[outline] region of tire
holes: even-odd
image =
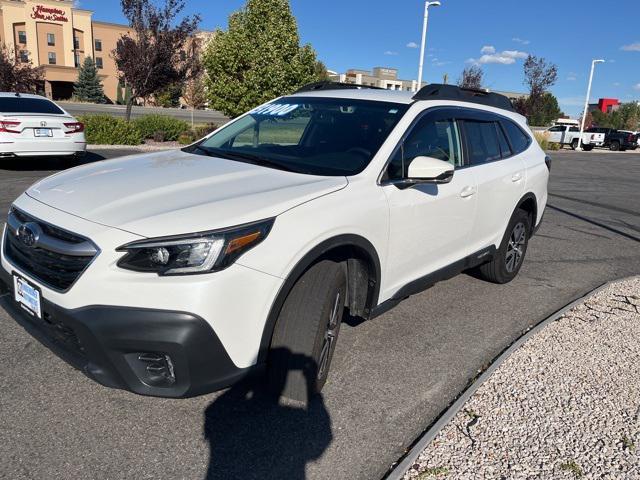
[[[571,144],[572,151],[573,150],[577,150],[579,141],[577,140],[579,139],[574,139]]]
[[[301,276],[287,296],[279,315],[272,339],[268,362],[268,379],[270,389],[276,394],[294,400],[308,403],[313,396],[321,391],[327,379],[341,324],[347,290],[345,264],[322,260],[312,266]]]
[[[610,145],[610,150],[613,151],[619,151],[621,146],[619,141],[612,141]]]
[[[531,222],[529,214],[523,210],[518,209],[513,215],[508,225],[500,246],[493,259],[489,262],[478,267],[479,276],[483,279],[492,283],[503,284],[510,282],[516,277],[521,267],[525,257],[529,239],[531,235]],[[514,249],[514,243],[518,245],[518,249]]]
[[[582,146],[583,150],[588,152],[593,150],[594,146],[592,145],[584,145]]]

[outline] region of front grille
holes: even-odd
[[[26,273],[53,289],[63,291],[69,289],[91,262],[96,255],[65,254],[60,252],[65,246],[69,246],[69,253],[73,253],[73,247],[81,244],[90,243],[87,239],[48,224],[32,217],[14,208],[10,213],[14,218],[10,218],[9,225],[5,232],[4,245],[4,253],[7,259]],[[19,239],[15,229],[10,226],[16,224],[16,219],[19,224],[30,223],[35,223],[41,228],[44,237],[56,242],[57,251],[46,248],[48,242],[44,241],[34,246],[27,246]]]

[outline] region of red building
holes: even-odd
[[[618,99],[602,98],[598,100],[597,109],[604,113],[609,113],[615,110],[619,107],[620,103]]]

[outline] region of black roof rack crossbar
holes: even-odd
[[[328,90],[355,89],[375,89],[379,90],[383,88],[378,87],[366,85],[362,85],[347,83],[343,83],[327,81],[321,81],[308,84],[300,88],[293,93],[297,93]]]
[[[502,109],[514,112],[515,110],[509,98],[503,95],[479,89],[467,88],[462,88],[454,85],[438,84],[428,84],[418,91],[413,97],[414,100],[449,100],[475,103]]]

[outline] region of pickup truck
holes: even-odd
[[[578,146],[580,135],[578,127],[565,125],[556,125],[546,130],[545,133],[550,143],[558,143],[562,146],[569,145],[574,150],[578,148]],[[590,151],[595,147],[603,146],[605,139],[604,133],[584,132],[582,139],[582,146],[584,151]]]
[[[593,127],[587,130],[588,133],[604,134],[605,138],[602,147],[608,148],[612,151],[624,151],[628,149],[635,150],[638,146],[638,136],[632,132],[600,127]]]

